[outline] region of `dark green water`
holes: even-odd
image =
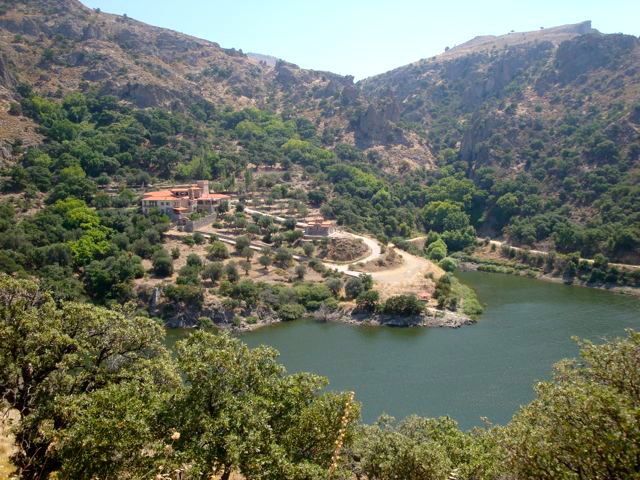
[[[562,358],[576,356],[578,349],[570,337],[575,336],[595,340],[624,334],[624,328],[640,328],[640,299],[587,288],[573,287],[505,275],[476,272],[458,274],[461,280],[475,288],[487,309],[476,325],[456,329],[405,329],[358,327],[340,324],[323,324],[312,322],[296,322],[277,325],[243,335],[243,339],[251,346],[270,344],[281,352],[281,359],[290,371],[311,371],[329,377],[331,389],[354,390],[363,405],[363,421],[371,422],[384,412],[400,418],[413,413],[426,416],[451,415],[464,428],[480,425],[482,416],[496,423],[506,423],[522,403],[527,403],[533,398],[532,383],[549,377],[552,364]]]

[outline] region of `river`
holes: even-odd
[[[281,352],[281,360],[290,372],[309,371],[329,377],[331,389],[356,391],[357,399],[363,403],[362,413],[364,422],[373,422],[383,412],[400,418],[414,413],[426,416],[450,415],[465,429],[482,424],[481,416],[495,423],[506,423],[520,406],[533,398],[532,386],[535,381],[549,378],[552,364],[562,358],[575,356],[579,350],[570,337],[576,336],[597,341],[607,337],[622,335],[627,327],[640,329],[640,299],[599,290],[555,284],[521,277],[479,272],[465,272],[457,274],[462,281],[475,288],[486,309],[476,325],[455,329],[361,327],[343,324],[302,321],[272,326],[242,335],[243,340],[252,346],[263,344],[272,345]]]

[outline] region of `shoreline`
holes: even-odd
[[[327,322],[341,323],[358,326],[405,328],[458,328],[477,323],[477,320],[461,313],[427,307],[421,315],[406,316],[371,313],[355,313],[351,310],[342,308],[334,311],[319,310],[294,321],[307,319],[322,323]],[[239,325],[228,322],[211,322],[211,327],[234,333],[247,333],[278,324],[289,323],[276,317],[271,317],[266,321],[251,323],[243,322]],[[201,328],[201,325],[182,325],[175,323],[164,324],[166,329],[180,329]]]
[[[615,285],[603,285],[589,284],[588,282],[577,280],[570,282],[565,281],[562,276],[555,276],[542,273],[538,273],[534,276],[519,273],[518,271],[508,272],[493,272],[478,270],[480,263],[467,261],[459,263],[458,271],[479,271],[483,273],[491,273],[530,278],[551,283],[601,290],[623,295],[627,295],[640,297],[640,287],[623,286]]]

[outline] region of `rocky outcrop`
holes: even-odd
[[[0,85],[7,88],[12,88],[15,84],[15,78],[9,63],[8,59],[0,52]]]
[[[491,136],[497,127],[498,129],[502,123],[501,116],[495,113],[489,114],[486,112],[479,112],[472,117],[469,127],[465,130],[460,147],[460,156],[462,160],[472,164],[483,164],[489,161],[490,150],[488,145],[485,143]]]
[[[538,91],[544,91],[557,82],[564,85],[574,81],[593,70],[606,67],[612,68],[640,44],[640,40],[633,36],[620,34],[610,35],[594,34],[583,35],[561,43],[557,50],[553,67],[545,73],[537,85]]]
[[[177,98],[182,96],[159,85],[142,84],[136,83],[126,85],[120,90],[119,94],[122,98],[131,102],[135,105],[141,108],[155,107],[168,104]]]
[[[43,30],[37,22],[30,18],[26,17],[18,20],[9,18],[0,18],[0,27],[16,34],[35,36],[39,35]]]
[[[84,36],[84,32],[82,27],[76,23],[69,20],[65,20],[57,26],[56,26],[54,31],[56,35],[59,35],[64,38],[73,41],[77,41],[82,40]]]
[[[286,88],[289,89],[299,83],[295,71],[298,68],[294,65],[280,60],[276,63],[275,68],[276,75],[275,77],[276,81]]]
[[[463,326],[475,324],[477,322],[468,316],[455,312],[431,308],[427,308],[422,314],[409,316],[373,314],[351,314],[349,317],[343,316],[338,319],[341,321],[346,321],[347,323],[371,325],[376,326],[405,327],[459,328]]]
[[[404,143],[405,141],[402,131],[394,124],[400,120],[400,108],[397,99],[392,94],[388,94],[385,98],[378,102],[369,104],[368,108],[355,120],[354,129],[356,144],[361,148],[367,148],[376,144],[397,144]]]

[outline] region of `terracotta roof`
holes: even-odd
[[[147,199],[152,199],[158,197],[165,197],[169,196],[172,198],[176,198],[172,193],[170,190],[160,190],[162,191],[158,191],[148,192],[144,193],[143,198]]]
[[[308,225],[315,225],[328,226],[332,226],[334,222],[327,220],[323,218],[316,218],[311,220]]]
[[[143,195],[143,200],[162,201],[174,201],[179,199],[169,191],[159,191],[155,192],[148,192]]]
[[[188,208],[182,207],[176,207],[172,209],[175,211],[188,211]]]
[[[216,200],[227,199],[231,197],[229,196],[224,194],[208,193],[210,194],[205,194],[200,197],[199,199],[209,199]]]

